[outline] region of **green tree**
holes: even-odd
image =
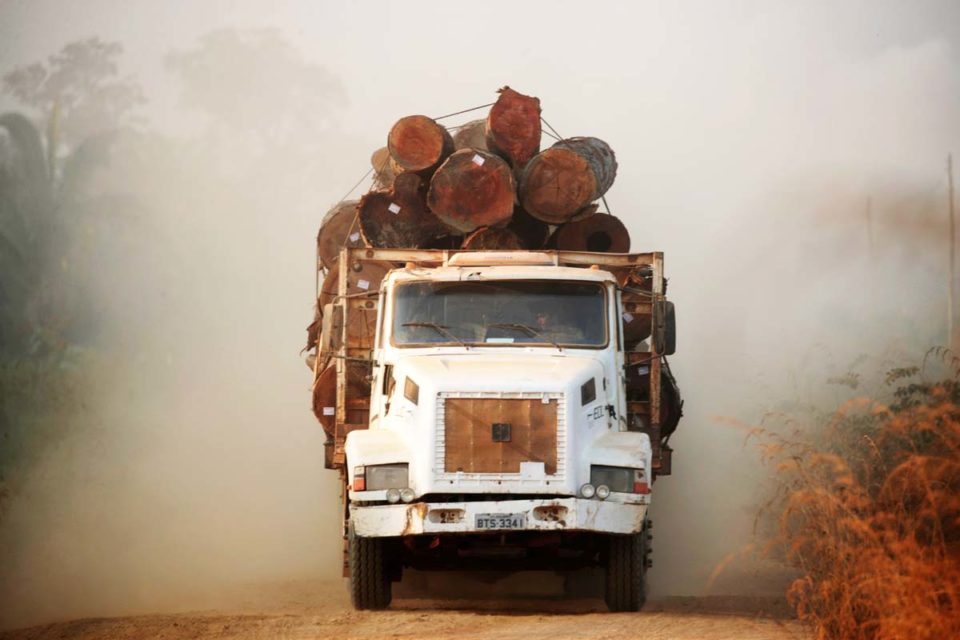
[[[136,109],[146,101],[140,86],[132,77],[121,77],[117,61],[123,50],[121,43],[105,42],[95,37],[68,44],[44,61],[17,67],[2,76],[3,90],[35,113],[46,131],[50,155],[55,153],[59,142],[72,146],[89,137],[134,124],[138,121]]]

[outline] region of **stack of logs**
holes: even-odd
[[[375,189],[357,201],[341,202],[326,215],[318,239],[320,260],[327,269],[334,267],[341,246],[365,246],[387,248],[459,248],[485,250],[548,249],[626,253],[630,247],[629,233],[617,217],[599,212],[596,203],[613,184],[617,167],[614,153],[604,141],[589,136],[564,139],[541,151],[541,101],[504,87],[486,118],[457,127],[454,134],[429,117],[418,115],[403,117],[390,129],[386,147],[377,150],[370,159],[375,173]]]
[[[612,185],[618,168],[613,151],[604,141],[591,137],[566,138],[541,151],[541,101],[504,86],[485,119],[470,122],[451,131],[429,117],[417,114],[399,119],[390,130],[386,146],[373,153],[374,189],[360,199],[341,202],[325,215],[317,240],[319,260],[327,271],[314,323],[308,330],[308,350],[316,346],[324,323],[323,312],[337,295],[339,251],[343,247],[498,250],[532,250],[541,249],[625,253],[631,248],[627,228],[613,215],[598,212],[597,203]],[[362,270],[348,276],[349,293],[360,294],[377,291],[380,280],[393,266],[389,264],[364,263]],[[632,306],[646,299],[643,294],[632,295],[624,288],[625,342],[635,344],[650,335],[649,316],[630,323]],[[350,322],[351,332],[367,333],[376,317]],[[332,416],[322,414],[321,407],[329,409],[328,400],[315,397],[315,410],[326,428]],[[319,379],[333,374],[318,363]],[[318,379],[314,390],[333,388]]]

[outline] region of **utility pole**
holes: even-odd
[[[954,289],[956,253],[955,230],[954,195],[953,171],[952,154],[949,154],[947,160],[948,190],[949,234],[948,238],[949,248],[948,301],[947,327],[948,331],[947,342],[951,349],[956,351],[957,343],[954,325]]]

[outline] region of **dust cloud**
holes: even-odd
[[[754,572],[708,586],[708,576],[722,557],[747,543],[764,476],[738,434],[717,423],[717,415],[753,420],[775,405],[814,397],[826,376],[845,371],[856,356],[892,350],[910,354],[945,341],[945,156],[960,147],[960,16],[953,3],[849,3],[837,8],[762,3],[624,3],[585,8],[576,3],[526,3],[471,13],[442,2],[400,8],[384,3],[277,3],[267,16],[256,2],[169,3],[149,11],[103,0],[68,9],[53,2],[0,3],[0,66],[27,63],[91,32],[126,45],[125,62],[143,83],[148,99],[145,127],[120,137],[89,195],[121,194],[124,213],[108,221],[93,295],[102,310],[101,338],[91,353],[83,410],[63,418],[63,432],[26,472],[0,526],[0,626],[176,607],[196,609],[239,582],[338,575],[340,555],[336,476],[322,469],[322,433],[309,412],[309,373],[298,356],[311,315],[313,240],[321,215],[358,179],[395,118],[412,113],[440,115],[487,102],[504,83],[541,98],[546,119],[564,135],[596,135],[616,150],[621,170],[607,201],[629,228],[634,250],[664,250],[671,298],[678,304],[679,350],[671,361],[685,398],[685,416],[674,440],[675,473],[656,484],[653,595],[760,592],[778,587]],[[206,43],[215,54],[193,67],[182,57]]]

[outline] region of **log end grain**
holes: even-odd
[[[585,159],[590,166],[596,180],[596,191],[591,200],[597,200],[606,193],[612,185],[616,176],[617,164],[614,152],[608,144],[602,140],[594,137],[575,137],[562,140],[554,144],[552,148],[563,148],[573,151]]]
[[[537,155],[528,162],[523,172],[520,183],[520,198],[522,207],[534,217],[551,224],[562,224],[593,200],[597,186],[596,179],[587,160],[574,151],[563,148],[552,147]]]
[[[469,122],[459,127],[453,137],[455,150],[468,149],[476,149],[484,151],[488,150],[486,138],[486,121],[482,119]]]
[[[359,201],[354,200],[340,202],[325,215],[317,238],[318,255],[323,266],[329,270],[335,265],[341,249],[345,247],[356,247],[365,246],[360,229],[358,218]]]
[[[374,152],[371,156],[371,165],[374,170],[374,181],[376,190],[386,190],[391,188],[397,172],[395,171],[396,165],[390,155],[389,151],[386,147],[382,147]]]
[[[486,135],[488,147],[507,158],[514,170],[519,171],[538,152],[541,138],[541,111],[539,99],[521,94],[508,87],[500,89],[500,96],[489,112],[487,120]]]
[[[421,172],[433,170],[454,150],[453,140],[446,128],[424,115],[414,115],[402,118],[396,122],[389,133],[387,147],[393,160],[403,171]]]
[[[482,227],[469,235],[463,241],[462,248],[470,250],[521,250],[527,248],[522,240],[515,232],[508,228]]]
[[[515,203],[515,182],[510,168],[504,160],[490,153],[471,149],[454,152],[436,172],[432,178],[427,198],[428,207],[442,222],[452,229],[462,232],[469,232],[483,226],[492,226],[506,223],[512,215]]]
[[[312,406],[314,414],[326,433],[331,436],[335,433],[336,380],[336,366],[330,365],[322,371],[314,382],[312,397]]]
[[[396,177],[393,189],[389,192],[370,192],[361,199],[359,210],[359,224],[364,241],[370,246],[384,248],[425,248],[438,237],[449,233],[446,227],[426,207],[421,187],[421,178],[415,173],[402,173]]]
[[[582,220],[565,224],[557,229],[554,239],[555,245],[558,250],[618,253],[628,253],[630,248],[630,238],[627,229],[617,217],[607,214],[601,214],[597,213]]]

